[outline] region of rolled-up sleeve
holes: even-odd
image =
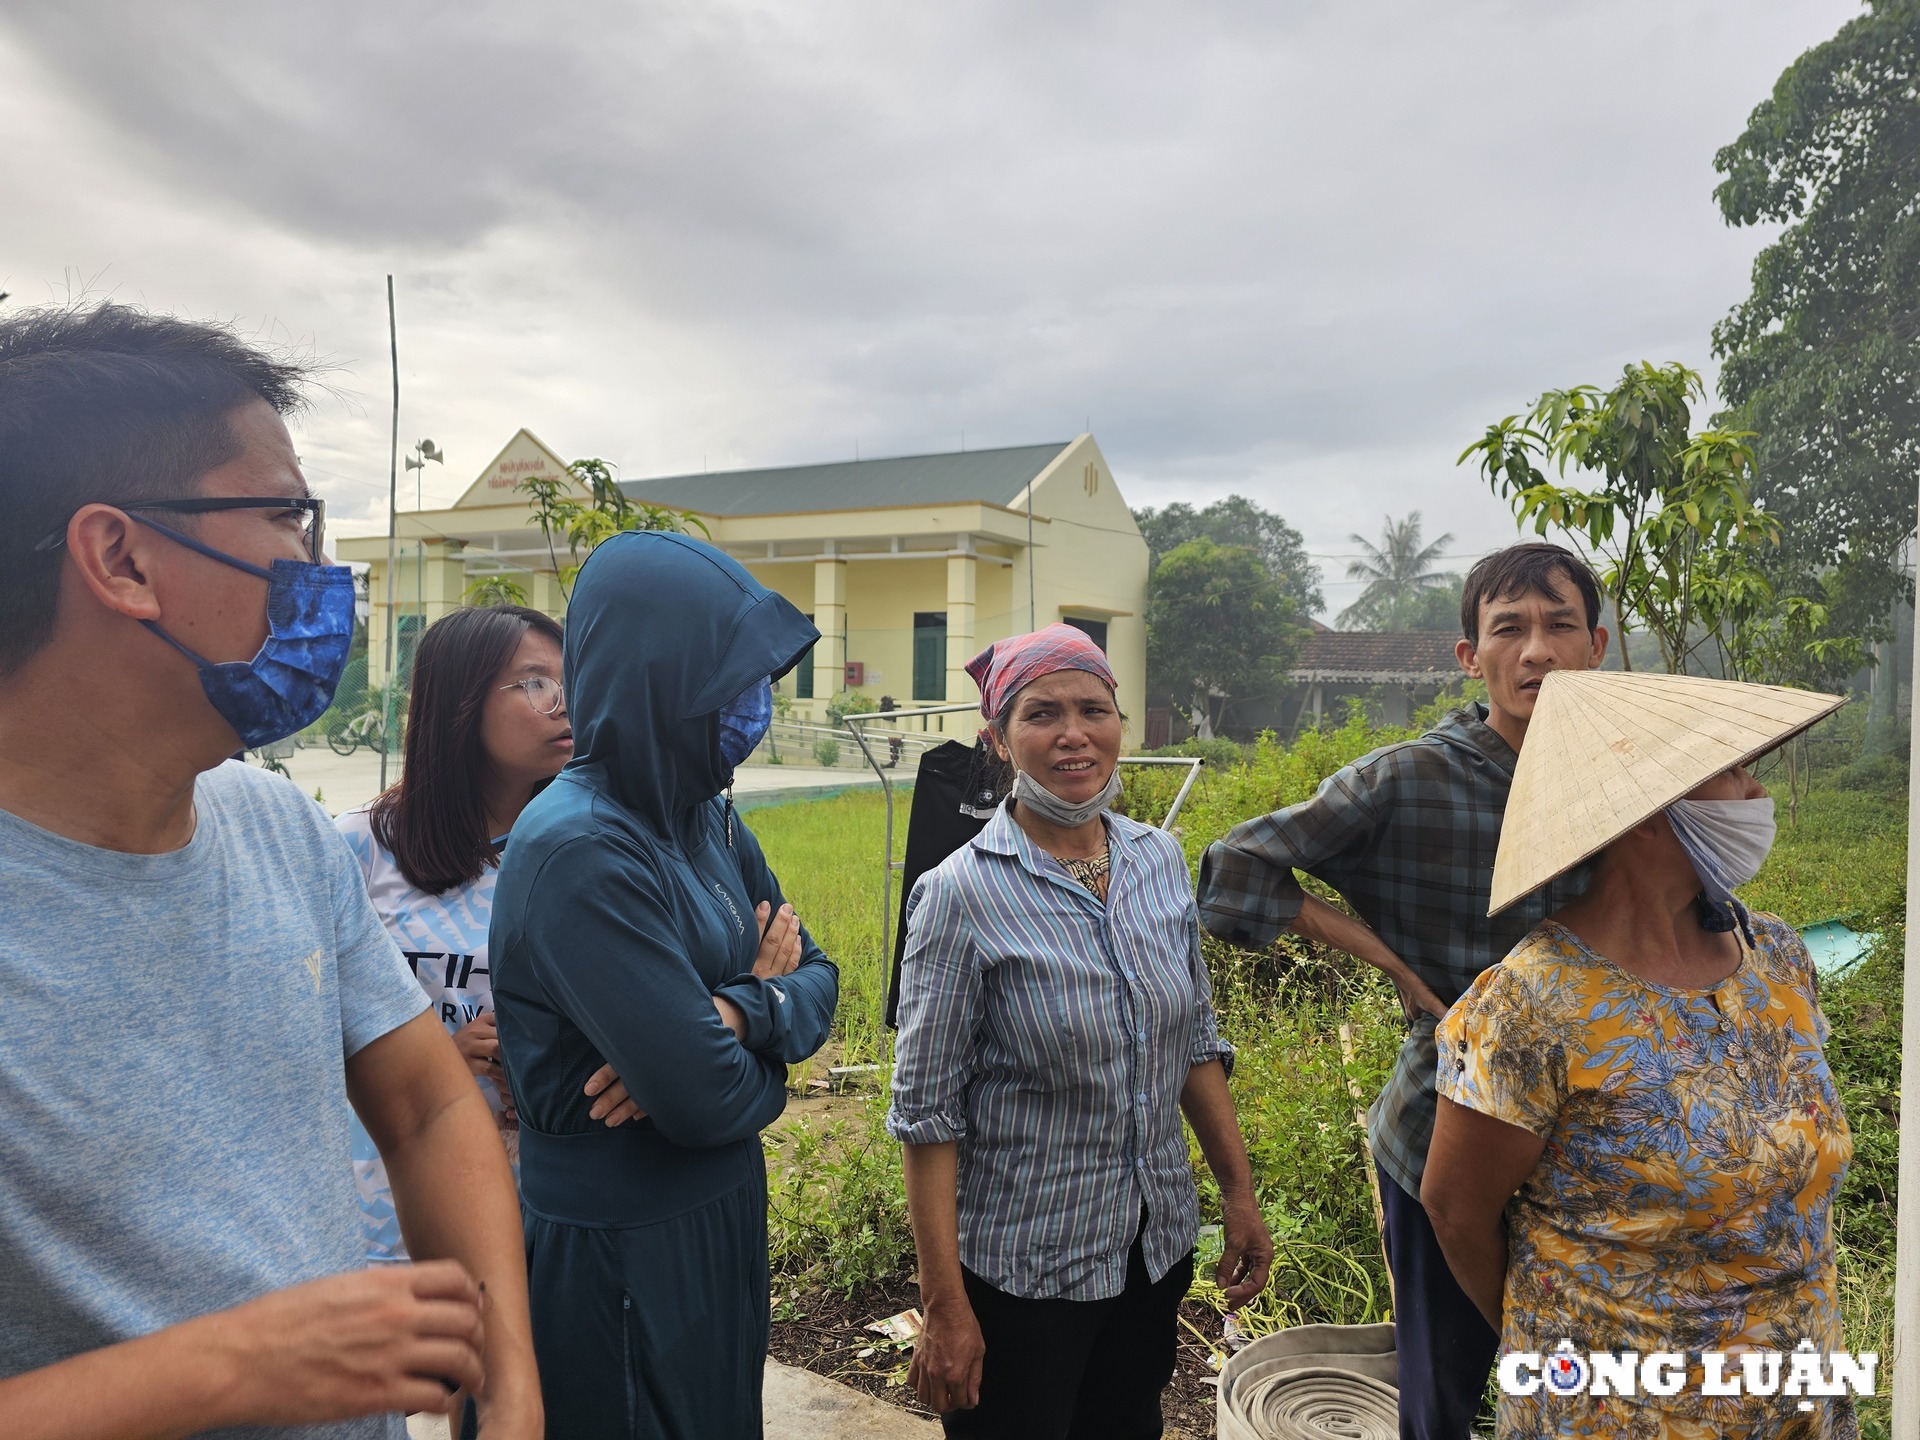
[[[1216,1013],[1211,1003],[1211,986],[1210,975],[1202,954],[1197,914],[1191,926],[1189,968],[1192,977],[1194,1000],[1188,1059],[1189,1068],[1220,1060],[1230,1078],[1233,1071],[1236,1051],[1219,1033]]]
[[[899,1021],[891,1100],[886,1122],[889,1134],[904,1144],[938,1144],[963,1138],[967,1132],[966,1099],[974,1066],[982,997],[977,948],[964,908],[947,879],[937,870],[922,877],[910,898],[900,986]]]
[[[1208,848],[1203,857],[1198,887],[1200,921],[1216,937],[1251,949],[1265,948],[1287,931],[1303,905],[1304,895],[1295,870],[1317,873],[1320,866],[1342,854],[1368,846],[1378,823],[1369,777],[1360,765],[1351,765],[1328,778],[1310,800],[1240,824]]]

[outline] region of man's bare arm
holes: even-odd
[[[1409,1021],[1421,1010],[1443,1018],[1448,1008],[1430,987],[1365,923],[1339,910],[1309,892],[1289,929],[1302,937],[1349,954],[1381,970],[1396,986]]]
[[[358,1051],[346,1064],[348,1094],[385,1161],[403,1236],[413,1258],[458,1260],[485,1290],[484,1383],[475,1391],[484,1440],[541,1440],[544,1421],[530,1329],[521,1221],[510,1168],[489,1108],[453,1044],[430,1010]]]
[[[441,1377],[465,1386],[481,1380],[479,1291],[459,1265],[443,1263],[353,1271],[270,1293],[260,1299],[0,1381],[0,1406],[9,1440],[169,1440],[238,1425],[290,1425],[334,1421],[387,1412],[438,1409],[448,1398]]]

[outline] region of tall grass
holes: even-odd
[[[871,790],[852,790],[823,800],[778,805],[753,810],[744,817],[759,840],[789,901],[816,941],[839,967],[841,996],[836,1029],[847,1063],[879,1063],[891,1059],[891,1040],[882,1023],[889,959],[881,954],[881,907],[885,812],[883,796]],[[909,798],[896,798],[895,859],[903,853]],[[898,883],[888,890],[897,915]]]

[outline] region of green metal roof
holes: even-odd
[[[669,477],[623,482],[621,487],[633,500],[719,516],[740,516],[978,502],[1008,506],[1070,443],[1051,444]]]

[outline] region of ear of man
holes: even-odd
[[[83,506],[68,523],[67,540],[68,573],[74,577],[87,597],[110,613],[133,620],[158,620],[162,609],[153,582],[153,558],[160,537],[146,531],[121,511],[101,503]],[[56,630],[63,617],[56,615]]]

